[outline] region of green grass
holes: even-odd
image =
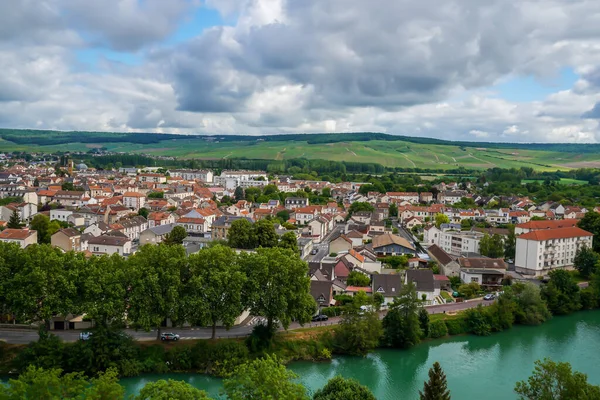
[[[559,182],[559,184],[566,185],[583,185],[588,184],[588,182],[583,180],[579,180],[570,178],[561,178]],[[545,180],[525,179],[521,181],[521,184],[524,184],[536,182],[543,184]]]
[[[287,141],[260,141],[210,142],[200,138],[183,136],[180,138],[164,140],[157,143],[142,144],[127,142],[87,143],[72,143],[43,146],[35,144],[18,144],[0,139],[0,146],[4,152],[15,151],[45,152],[64,151],[87,151],[96,147],[103,147],[110,151],[178,157],[184,159],[211,159],[238,158],[280,160],[299,158],[368,163],[376,163],[389,167],[414,168],[448,170],[463,167],[469,169],[485,169],[494,167],[507,168],[531,167],[540,171],[566,170],[595,163],[600,163],[596,154],[585,154],[537,150],[482,148],[483,144],[473,144],[474,148],[449,144],[426,144],[400,140],[396,141],[379,140],[310,144],[305,140]],[[567,185],[583,182],[571,179],[564,179],[561,183]]]
[[[443,299],[446,300],[453,300],[452,296],[446,292],[445,291],[441,291],[440,293]]]

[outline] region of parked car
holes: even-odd
[[[81,332],[79,335],[79,339],[83,341],[87,341],[90,340],[91,336],[92,336],[92,332]]]
[[[312,320],[313,322],[326,321],[328,320],[328,316],[323,314],[319,314],[312,317]]]
[[[493,300],[497,297],[495,295],[490,293],[491,294],[486,294],[483,299],[487,301]]]
[[[176,341],[180,339],[180,335],[179,334],[171,333],[162,333],[161,336],[161,340],[164,341]]]

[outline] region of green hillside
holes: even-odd
[[[416,168],[446,170],[462,167],[472,169],[531,167],[537,170],[551,170],[587,167],[600,167],[600,145],[590,144],[525,144],[454,142],[431,139],[388,135],[377,133],[290,135],[252,136],[192,136],[160,134],[84,132],[67,132],[0,129],[0,151],[54,152],[59,151],[85,152],[95,149],[104,149],[108,151],[178,157],[184,159],[218,159],[237,158],[279,160],[303,158],[366,163],[376,163],[389,167]]]

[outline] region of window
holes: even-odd
[[[471,282],[479,283],[477,282],[479,282],[479,278],[477,277],[471,277]]]

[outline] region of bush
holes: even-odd
[[[218,376],[225,376],[233,372],[236,367],[248,361],[249,357],[249,352],[244,343],[236,341],[228,340],[226,341],[217,341],[214,345],[210,346],[207,356],[207,366],[206,370],[211,373]]]
[[[46,369],[50,369],[63,368],[64,344],[58,336],[52,334],[42,333],[39,340],[31,343],[21,352],[18,355],[14,361],[15,368],[20,372],[25,371],[29,365]]]
[[[158,345],[152,345],[154,346],[145,347],[140,349],[138,359],[140,363],[139,367],[143,372],[150,373],[164,373],[168,372],[169,368],[167,362],[167,358],[164,346]]]
[[[338,304],[338,305],[343,306],[349,303],[352,303],[353,301],[353,297],[349,295],[342,295],[344,294],[340,295],[334,296],[334,298]]]
[[[482,306],[480,304],[477,308],[473,309],[469,309],[465,311],[467,325],[468,327],[468,331],[476,335],[481,336],[488,336],[491,332],[491,327],[488,321]]]
[[[166,357],[169,364],[169,369],[176,371],[188,371],[192,369],[193,362],[192,359],[192,351],[191,347],[175,347],[168,352]]]
[[[432,338],[439,338],[448,335],[448,328],[446,324],[446,321],[442,320],[437,320],[439,321],[434,321],[430,323],[429,330],[429,337]]]
[[[321,309],[321,313],[328,316],[328,317],[332,317],[341,315],[343,308],[341,307],[335,306],[331,306],[333,307],[325,307]]]
[[[268,325],[258,324],[253,329],[250,335],[246,338],[245,342],[250,352],[255,353],[262,352],[270,348],[277,329],[274,324],[270,329]]]
[[[468,325],[464,316],[457,316],[457,317],[445,320],[445,324],[446,324],[449,335],[457,335],[467,333],[469,330]]]

